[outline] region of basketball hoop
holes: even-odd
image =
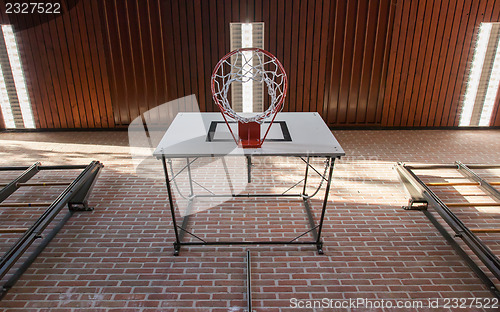
[[[267,135],[277,113],[282,110],[287,88],[287,77],[283,66],[275,56],[265,50],[257,48],[242,48],[233,51],[225,55],[217,64],[211,77],[211,88],[214,101],[218,106],[235,141],[238,145],[244,148],[253,148],[260,147],[263,143]],[[264,112],[251,116],[241,116],[232,108],[228,100],[228,95],[230,90],[230,86],[233,82],[248,83],[254,82],[265,83],[267,89],[267,93],[270,97],[269,107]],[[238,132],[239,138],[238,140],[232,131],[226,116],[238,122]],[[272,117],[271,121],[264,136],[261,138],[260,133],[261,125],[265,119]]]

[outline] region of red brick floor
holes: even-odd
[[[312,246],[191,247],[183,247],[180,257],[172,257],[174,237],[162,173],[157,167],[142,165],[136,173],[130,156],[126,132],[0,133],[0,165],[27,165],[39,160],[44,164],[81,164],[97,158],[105,165],[89,202],[96,210],[75,214],[0,303],[0,310],[37,311],[246,311],[245,258],[248,247],[252,253],[253,303],[256,311],[454,311],[450,309],[327,309],[290,309],[292,298],[306,300],[363,298],[393,300],[427,300],[437,298],[491,298],[490,293],[424,216],[421,212],[401,210],[407,198],[392,167],[399,161],[410,163],[496,163],[500,162],[500,130],[413,131],[333,131],[347,154],[336,165],[323,234],[325,255],[318,255]],[[291,237],[305,229],[306,223],[300,202],[268,200],[264,201],[243,200],[217,203],[216,207],[194,214],[191,230],[207,238],[225,237],[230,239],[242,236],[261,239]],[[256,181],[246,188],[250,191],[266,188],[267,193],[282,191],[285,184],[293,184],[305,168],[300,161],[280,158],[257,161],[254,170]],[[196,177],[201,184],[212,187],[227,188],[219,174],[221,164],[213,162],[211,167],[199,166]],[[499,211],[470,211],[459,211],[473,225],[500,226]],[[9,210],[1,212],[0,226],[25,224],[38,215],[36,211]],[[61,189],[45,189],[38,199],[47,201]],[[497,242],[500,235],[485,237],[492,249],[500,251]],[[312,202],[316,218],[321,206],[321,193]],[[232,160],[227,166],[237,174],[242,164]],[[29,190],[22,190],[12,200],[23,201]],[[179,184],[182,192],[187,184],[180,175]],[[455,200],[460,197],[445,190],[444,194]],[[5,252],[8,243],[1,241],[0,252]],[[473,307],[457,311],[483,311]],[[1,176],[0,183],[4,182],[11,176]],[[53,179],[57,177],[43,176],[39,179]],[[311,185],[320,180],[311,178]],[[64,179],[72,179],[68,172]]]

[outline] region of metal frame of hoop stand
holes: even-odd
[[[194,194],[193,181],[191,173],[191,164],[199,158],[191,160],[186,156],[186,165],[179,171],[170,177],[168,170],[166,157],[162,155],[161,159],[165,176],[169,204],[171,213],[175,236],[174,249],[174,255],[178,256],[182,246],[211,245],[315,245],[319,254],[323,254],[323,242],[321,238],[322,229],[326,211],[334,166],[336,157],[324,157],[327,162],[324,175],[317,171],[309,162],[310,158],[308,156],[306,161],[303,157],[297,156],[307,165],[303,179],[291,187],[280,194],[222,194],[200,195]],[[284,241],[212,241],[207,241],[186,230],[189,220],[189,214],[182,218],[182,226],[179,226],[175,215],[175,210],[174,199],[172,193],[172,183],[179,174],[187,169],[189,179],[190,191],[187,210],[191,209],[194,199],[198,197],[217,197],[240,198],[257,198],[284,197],[288,198],[297,197],[303,200],[305,209],[310,227],[310,229],[290,240]],[[313,196],[307,196],[306,191],[307,181],[309,173],[309,167],[313,170],[321,177],[322,181],[326,181],[325,194],[323,200],[320,220],[317,226],[308,200]],[[303,182],[304,182],[302,193],[296,194],[287,194],[288,191]],[[186,233],[199,240],[199,241],[184,242],[183,239]],[[251,156],[246,156],[248,163],[248,179],[250,182],[251,176]],[[314,240],[302,241],[296,241],[311,232]],[[171,165],[171,157],[167,160]],[[227,174],[227,167],[223,162],[226,172]],[[314,158],[323,158],[316,155]]]

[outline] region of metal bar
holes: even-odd
[[[72,197],[68,203],[69,210],[78,211],[90,211],[94,209],[88,206],[88,199],[91,193],[99,175],[103,166],[101,163],[99,170],[95,170],[86,180],[79,189],[75,191]]]
[[[500,203],[446,203],[446,206],[451,207],[477,207],[494,206],[500,206]]]
[[[326,187],[325,192],[324,198],[321,215],[318,230],[318,235],[316,240],[318,252],[319,254],[323,254],[321,238],[321,234],[325,215],[328,202],[328,197],[330,189],[333,171],[335,159],[334,158],[330,158],[329,163],[330,168]]]
[[[38,169],[41,170],[65,170],[80,169],[84,169],[88,166],[84,165],[64,165],[50,166],[46,166],[38,165]],[[15,171],[26,170],[32,167],[30,166],[8,166],[4,167],[0,167],[0,171]]]
[[[203,242],[181,242],[180,245],[311,245],[311,244],[315,245],[318,243],[315,241],[207,241]]]
[[[435,165],[405,165],[406,168],[412,170],[423,170],[442,169],[458,169],[456,165],[449,165],[437,164]],[[496,169],[500,168],[500,164],[498,165],[473,164],[467,166],[472,169]]]
[[[456,162],[459,167],[459,169],[458,169],[462,174],[478,183],[479,183],[479,187],[486,193],[490,195],[498,202],[500,202],[500,191],[492,186],[494,182],[491,183],[491,184],[487,182],[465,165],[460,162]],[[499,183],[495,185],[500,185],[500,183]]]
[[[318,233],[316,229],[317,228],[316,224],[314,220],[314,217],[311,210],[308,199],[305,199],[303,200],[304,204],[304,209],[305,209],[309,224],[310,227],[313,235],[314,240],[317,240],[318,238]]]
[[[304,179],[303,192],[301,193],[305,196],[307,195],[306,192],[307,182],[309,167],[310,165],[309,160],[310,162],[310,157],[308,156],[307,158],[305,174]]]
[[[305,180],[303,179],[299,181],[287,189],[283,192],[280,194],[283,195],[292,189],[299,184]]]
[[[45,203],[2,203],[1,202],[0,207],[47,207],[51,205],[53,203],[47,202],[43,202]]]
[[[481,186],[481,183],[477,182],[429,182],[431,183],[426,183],[426,185],[431,186],[474,186],[476,185]],[[487,182],[488,184],[493,185],[500,185],[500,182]]]
[[[247,182],[250,183],[251,183],[251,175],[252,161],[251,156],[246,156],[247,160]]]
[[[248,312],[252,312],[252,292],[251,287],[252,289],[251,276],[251,257],[250,250],[247,250],[247,302]]]
[[[62,228],[69,218],[73,215],[74,211],[69,211],[50,232],[42,241],[30,255],[13,274],[3,286],[0,290],[0,301],[8,290],[14,286],[17,281],[35,260],[37,257],[45,248],[49,243]]]
[[[71,170],[84,169],[88,166],[84,165],[56,165],[52,166],[40,166],[39,169],[42,170]]]
[[[214,193],[209,189],[205,187],[199,183],[194,180],[192,180],[192,182],[202,188],[208,192],[213,195],[215,195],[215,193]],[[197,197],[194,195],[190,195],[190,197]]]
[[[37,182],[35,183],[17,183],[18,187],[29,186],[66,186],[70,184],[69,182]]]
[[[397,168],[402,179],[410,179],[413,181],[406,181],[410,183],[405,183],[405,186],[414,188],[409,190],[411,194],[420,193],[420,196],[426,199],[428,203],[432,205],[436,211],[451,228],[467,245],[493,274],[498,279],[500,279],[500,261],[488,247],[482,243],[482,241],[466,227],[460,219],[450,210],[446,204],[441,201],[437,195],[432,192],[418,177],[414,172],[403,164],[399,163]]]
[[[495,164],[491,165],[485,164],[470,164],[466,166],[472,169],[500,169],[500,164]]]
[[[179,238],[180,242],[182,242],[184,237],[184,233],[186,233],[194,237],[203,242],[207,242],[206,241],[194,234],[187,230],[186,229],[188,225],[189,221],[189,213],[191,209],[193,204],[193,200],[188,201],[188,208],[186,209],[187,213],[184,217],[182,223],[181,227],[178,228],[180,229]],[[301,234],[288,242],[292,243],[299,238],[309,233],[309,232],[313,232],[313,236],[316,241],[317,237],[317,230],[318,226],[316,225],[315,225],[310,209],[305,208],[308,214],[308,217],[311,218],[310,221],[311,229]],[[305,198],[304,203],[308,208],[309,206],[307,198],[306,200]],[[181,245],[183,244],[185,243],[181,243]]]
[[[469,229],[474,233],[500,233],[500,229],[486,228],[477,228],[473,229]]]
[[[194,195],[194,191],[193,187],[191,171],[189,159],[190,158],[186,158],[188,176],[189,180],[190,190],[190,196],[192,196]]]
[[[447,176],[441,175],[437,176],[433,174],[423,174],[419,175],[422,177],[429,178],[444,179],[456,179],[463,180],[466,179],[462,176]],[[500,178],[497,176],[492,175],[490,176],[483,177],[484,178],[493,179]]]
[[[165,176],[170,206],[176,239],[174,246],[174,255],[177,256],[182,245],[285,245],[289,244],[294,245],[315,245],[319,253],[323,254],[320,232],[316,232],[318,228],[321,229],[325,216],[326,208],[328,201],[328,194],[330,190],[335,158],[331,157],[327,157],[325,164],[325,171],[323,174],[317,171],[309,162],[309,156],[307,161],[300,157],[306,164],[306,172],[311,168],[325,181],[327,181],[327,187],[322,208],[321,220],[318,226],[315,225],[313,216],[309,204],[303,194],[284,194],[290,190],[289,188],[281,194],[206,194],[194,195],[190,196],[190,205],[196,197],[203,198],[225,197],[234,198],[245,198],[294,197],[298,197],[304,200],[306,211],[309,210],[308,217],[312,228],[290,241],[205,241],[186,230],[190,218],[187,214],[183,219],[181,227],[177,226],[174,204],[174,200],[172,194],[170,181],[175,180],[168,177],[168,173],[165,156],[161,156]],[[314,241],[296,241],[296,239],[305,235],[313,230]],[[184,233],[190,234],[201,241],[197,241],[183,242]],[[329,165],[330,167],[328,178],[325,176]],[[193,179],[192,183],[197,183]]]
[[[448,232],[439,222],[428,210],[423,210],[424,214],[436,228],[457,253],[460,256],[479,278],[488,288],[495,297],[500,299],[500,292],[492,281],[483,271],[469,256],[459,244],[455,240]]]
[[[205,243],[207,242],[198,236],[187,230],[183,228],[179,227],[180,231],[181,229],[180,237],[181,235],[181,240],[182,242],[183,232],[184,232],[188,234]]]
[[[23,233],[29,229],[30,228],[2,228],[4,229],[0,229],[0,234],[15,233]]]
[[[80,174],[58,197],[45,211],[14,245],[8,250],[0,260],[0,279],[5,275],[14,264],[36,239],[40,238],[43,231],[63,208],[89,179],[95,177],[96,172],[100,171],[103,165],[96,161],[92,161]]]
[[[313,231],[317,231],[316,230],[318,226],[314,226],[314,227],[307,231],[294,238],[291,240],[290,241],[290,242],[294,242],[295,241],[301,237],[302,237],[307,234]]]
[[[165,156],[162,155],[162,163],[166,181],[167,190],[169,203],[172,219],[174,230],[176,242],[174,244],[174,255],[178,255],[179,251],[180,243],[175,214],[175,210],[173,200],[171,188],[170,181],[168,174],[168,169],[167,169]]]
[[[36,163],[26,168],[24,172],[15,179],[9,183],[4,187],[0,190],[0,203],[4,201],[6,199],[18,189],[18,188],[17,184],[26,182],[30,179],[37,173],[39,172],[40,168],[39,169],[40,164],[41,163],[37,162]],[[1,168],[7,168],[5,167],[0,167]]]
[[[196,195],[192,196],[195,198],[212,197],[236,197],[234,198],[241,197],[247,198],[256,197],[302,197],[302,194],[217,194],[213,195],[203,194],[199,194],[201,195]]]
[[[17,183],[16,185],[17,187],[32,186],[65,186],[69,185],[69,183],[63,182],[38,182],[36,183]],[[4,187],[8,185],[9,184],[0,184],[0,187]]]
[[[174,175],[173,172],[173,168],[172,171],[173,176],[170,181],[172,181],[188,167],[188,166],[189,165],[193,163],[199,158],[197,157],[195,158],[190,162],[186,165],[179,171]],[[169,161],[171,162],[170,158]]]
[[[434,165],[405,165],[406,168],[412,170],[425,170],[444,169],[455,169],[458,167],[455,165],[449,165],[438,164]]]
[[[472,186],[479,185],[479,183],[475,182],[429,182],[431,183],[426,183],[427,186]]]
[[[301,157],[299,157],[301,160],[307,164],[307,166],[314,170],[322,179],[326,181],[328,179],[326,178],[311,165],[305,160]]]

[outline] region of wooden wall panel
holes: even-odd
[[[474,36],[480,22],[498,20],[500,1],[459,0],[392,1],[388,0],[289,0],[244,0],[236,1],[160,0],[140,2],[150,8],[154,2],[161,16],[162,40],[153,41],[153,50],[163,45],[163,57],[167,64],[163,73],[167,82],[165,94],[157,94],[161,89],[156,81],[147,76],[148,86],[145,90],[130,88],[128,99],[115,105],[129,117],[119,121],[125,125],[141,111],[134,108],[137,104],[137,97],[153,100],[147,107],[155,106],[169,100],[192,94],[196,94],[202,111],[217,111],[210,94],[210,74],[218,59],[229,51],[229,22],[263,21],[265,25],[265,48],[282,60],[289,77],[289,90],[285,107],[285,111],[319,111],[330,126],[441,127],[457,126],[460,106],[474,42]],[[122,14],[124,2],[106,0],[106,20],[122,16],[117,25],[117,32],[129,37],[108,37],[110,42],[120,40],[118,45],[127,58],[108,63],[114,67],[109,72],[123,70],[125,76],[136,76],[135,68],[142,70],[143,63],[129,56],[131,32],[135,22],[126,14]],[[123,93],[118,84],[112,94]],[[136,93],[153,92],[154,96]],[[137,8],[136,1],[127,2]],[[151,35],[143,30],[142,36]],[[157,69],[160,63],[153,61]]]
[[[111,92],[116,123],[126,125],[145,110],[137,107],[153,107],[180,97],[196,94],[201,111],[219,111],[212,99],[210,88],[210,77],[213,69],[220,58],[229,52],[229,22],[265,22],[265,49],[276,55],[282,62],[289,77],[289,91],[285,107],[285,111],[318,111],[323,114],[324,93],[330,88],[325,82],[329,65],[326,61],[331,53],[331,18],[329,14],[336,1],[310,0],[275,1],[257,0],[234,1],[214,0],[207,1],[193,0],[184,1],[174,0],[125,1],[104,0],[102,21],[107,43],[106,54]],[[159,16],[149,28],[136,20],[148,20],[142,16],[159,12]],[[143,38],[153,37],[152,29],[162,29],[163,36],[146,43]],[[155,58],[150,57],[152,50],[161,53]],[[139,8],[136,15],[130,15],[131,8]],[[141,85],[145,83],[144,87],[136,87],[139,80]],[[154,66],[156,74],[148,68]],[[358,40],[363,43],[364,36]]]
[[[500,127],[500,84],[498,89],[495,100],[495,107],[492,114],[491,124],[494,126]]]
[[[397,127],[441,127],[458,126],[460,108],[479,24],[484,21],[500,21],[500,0],[231,0],[62,0],[64,14],[56,16],[0,13],[0,22],[14,24],[19,44],[37,128],[107,128],[127,125],[135,118],[157,105],[191,94],[196,94],[201,111],[218,111],[211,97],[210,76],[217,61],[229,51],[229,22],[265,22],[265,48],[282,60],[289,79],[289,88],[284,111],[318,111],[331,127],[370,126]],[[492,120],[500,124],[500,111],[497,103]]]
[[[402,14],[396,14],[391,42],[407,42],[412,39],[412,44],[392,44],[389,62],[389,70],[385,92],[383,116],[381,122],[381,126],[426,127],[458,127],[461,105],[467,81],[467,76],[472,59],[477,31],[481,22],[498,22],[500,18],[500,1],[490,0],[481,1],[477,0],[428,0],[422,1],[413,0],[409,1],[398,1],[396,11]],[[412,18],[415,13],[417,18]]]
[[[10,24],[9,18],[8,14],[5,13],[5,3],[1,2],[0,3],[0,24]],[[3,115],[1,109],[0,112],[0,129],[4,129],[5,127],[5,125]]]
[[[325,94],[318,94],[318,98],[323,98],[324,107],[322,109],[324,118],[329,126],[350,126],[379,125],[381,112],[384,104],[383,97],[385,89],[385,77],[388,67],[389,51],[397,52],[397,41],[391,45],[393,31],[396,27],[393,16],[396,12],[396,8],[402,8],[402,2],[396,6],[396,2],[383,0],[374,1],[354,0],[347,1],[331,1],[332,8],[329,21],[328,50],[326,58],[331,64],[327,65],[328,70],[325,82]],[[399,24],[396,28],[399,32]]]
[[[61,2],[62,6],[60,14],[0,14],[1,23],[13,25],[19,48],[23,68],[37,128],[111,128],[115,126],[108,77],[108,68],[104,51],[104,43],[98,2],[91,1],[66,0]],[[8,15],[9,20],[5,21],[4,15]]]

